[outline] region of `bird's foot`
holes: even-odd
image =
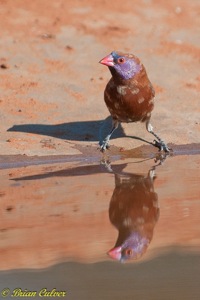
[[[100,151],[102,152],[106,152],[104,151],[110,148],[110,147],[107,140],[105,140],[101,143],[103,144],[100,144]]]
[[[108,172],[112,172],[113,174],[112,166],[111,168],[111,163],[109,159],[105,159],[103,158],[100,162],[101,166],[102,164]]]
[[[168,152],[163,153],[159,152],[158,153],[154,161],[155,161],[156,165],[152,168],[155,168],[161,165],[163,165],[163,164],[167,158],[169,155],[170,157],[170,153]]]
[[[168,147],[166,143],[164,141],[160,140],[161,141],[154,140],[153,145],[158,148],[159,148],[159,151],[164,151],[165,153],[169,153],[172,149]]]

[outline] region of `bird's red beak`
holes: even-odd
[[[119,246],[120,247],[111,248],[113,249],[109,250],[107,254],[113,259],[120,261],[121,259],[121,247]]]
[[[111,54],[109,54],[109,55],[105,57],[101,60],[98,62],[100,63],[107,66],[114,66],[114,62],[113,58]]]

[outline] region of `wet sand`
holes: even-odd
[[[136,265],[125,265],[115,264],[111,262],[105,262],[93,264],[67,263],[57,265],[48,269],[36,271],[31,270],[15,271],[0,274],[0,287],[9,286],[11,291],[20,286],[23,291],[36,291],[37,293],[33,299],[42,299],[38,295],[44,287],[51,292],[55,286],[57,291],[66,291],[66,296],[60,299],[70,299],[74,300],[79,299],[88,300],[97,299],[125,299],[130,300],[134,298],[138,299],[161,300],[159,299],[168,300],[168,299],[175,300],[179,299],[186,300],[191,299],[198,300],[200,295],[199,280],[199,274],[200,256],[190,253],[184,254],[179,252],[179,248],[174,248],[166,254],[158,257],[150,261]]]

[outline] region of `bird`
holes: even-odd
[[[160,211],[158,204],[158,197],[154,190],[155,173],[153,168],[148,171],[148,173],[143,175],[139,174],[123,174],[115,173],[115,188],[110,201],[109,210],[109,216],[111,223],[118,229],[118,237],[114,247],[109,250],[107,254],[113,259],[121,262],[125,262],[131,260],[136,260],[140,259],[147,249],[152,239],[154,228],[158,220]]]
[[[132,122],[145,122],[147,131],[152,134],[155,138],[151,144],[160,149],[158,150],[167,153],[171,150],[165,142],[154,132],[153,127],[150,122],[152,111],[154,107],[154,103],[155,91],[148,77],[144,66],[138,57],[132,54],[126,53],[119,51],[113,51],[98,62],[108,67],[112,76],[106,86],[104,93],[104,99],[108,109],[112,118],[112,129],[102,142],[99,142],[102,152],[109,148],[109,141],[113,133],[121,122],[129,123]]]

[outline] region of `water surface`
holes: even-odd
[[[52,163],[29,165],[19,168],[11,167],[0,171],[1,188],[0,193],[1,216],[0,231],[0,250],[1,254],[0,267],[0,289],[9,287],[11,292],[18,287],[25,291],[38,291],[34,298],[42,299],[38,294],[43,287],[51,290],[55,288],[59,291],[67,291],[64,299],[200,299],[199,279],[200,275],[200,228],[199,224],[200,208],[200,154],[195,155],[184,155],[168,157],[163,163],[152,158],[140,157],[134,158],[128,157],[111,159],[111,162],[101,161],[97,159],[80,161],[60,161]],[[123,244],[124,249],[119,250]]]

